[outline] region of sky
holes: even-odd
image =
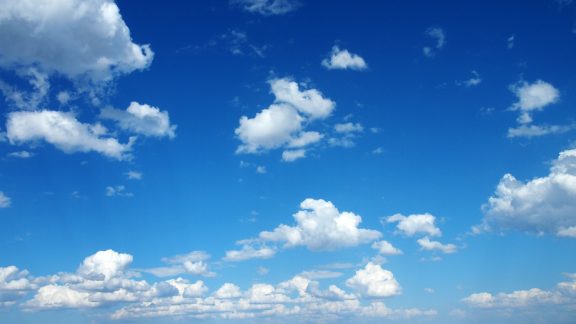
[[[576,317],[576,53],[576,4],[571,0],[498,1],[416,0],[367,1],[245,0],[176,1],[76,0],[0,0],[0,323],[262,323],[320,322],[325,323],[572,323]]]

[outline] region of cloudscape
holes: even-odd
[[[397,1],[226,0],[192,1],[62,0],[0,0],[0,323],[574,323],[576,315],[576,4],[571,0],[499,1]]]

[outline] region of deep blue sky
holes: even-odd
[[[230,313],[276,321],[380,322],[386,318],[408,322],[561,322],[569,323],[576,315],[576,152],[574,148],[576,91],[576,5],[569,0],[511,1],[295,1],[288,0],[162,1],[89,0],[85,5],[92,13],[84,14],[77,0],[67,0],[59,4],[39,0],[7,1],[0,3],[0,85],[2,117],[0,157],[0,321],[9,323],[46,322],[191,321],[202,314],[193,308],[219,300],[216,291],[225,283],[235,284],[241,292],[227,301],[226,311],[208,310],[207,322],[225,321]],[[310,92],[333,103],[327,116],[316,118],[304,109],[319,109],[319,103],[303,96],[299,102],[282,99],[273,86],[285,81],[298,89],[291,98]],[[291,120],[260,121],[256,116],[270,112],[274,105],[300,119],[299,127],[283,135],[276,133]],[[196,284],[199,279],[208,288],[192,299],[168,281],[179,277]],[[136,135],[134,144],[115,156],[98,150],[94,144],[104,138],[123,144]],[[86,130],[86,139],[79,134],[51,137],[67,126],[48,122],[47,112]],[[321,62],[344,52],[362,59],[363,64],[328,67]],[[339,232],[331,227],[345,211],[360,216],[362,221]],[[275,287],[276,301],[259,301],[249,294],[265,283]],[[296,242],[279,233],[274,240],[261,233],[279,228],[283,223],[302,235]],[[319,228],[303,229],[292,215],[307,208]],[[143,59],[120,48],[149,44],[154,55]],[[290,142],[307,131],[321,135],[317,142],[297,147]],[[296,277],[309,281],[301,295],[281,283]],[[233,259],[227,252],[244,248],[271,254]],[[317,204],[329,201],[339,211],[299,207],[308,197]],[[386,240],[403,254],[378,252],[371,244]],[[178,313],[161,314],[149,302],[186,309]],[[155,116],[142,120],[127,109],[132,103]],[[349,297],[326,297],[330,284],[338,287]],[[512,136],[510,130],[528,126],[541,132]],[[40,75],[51,86],[44,92],[31,84]],[[288,151],[298,151],[306,156],[290,162],[281,157]],[[118,6],[120,15],[108,21],[105,6]],[[96,71],[93,64],[105,57],[112,65]],[[385,303],[390,312],[371,312],[376,303]],[[83,261],[99,251],[108,251],[94,263]],[[250,144],[259,147],[253,152],[238,152],[239,147]],[[147,291],[127,286],[146,279]],[[510,186],[502,177],[509,173],[520,182]],[[402,213],[406,227],[388,217]],[[158,285],[171,288],[173,293],[158,294]],[[241,309],[241,302],[268,310]],[[241,116],[255,123],[241,129]],[[370,291],[367,286],[390,289],[387,293]],[[106,294],[129,295],[110,302]],[[248,137],[267,126],[261,138]],[[91,131],[96,124],[106,127],[106,132]],[[122,289],[109,280],[126,280]],[[354,230],[379,231],[378,237]],[[517,119],[524,113],[533,118],[528,122]],[[273,136],[285,137],[266,147]],[[71,99],[57,100],[64,91]],[[88,262],[92,272],[78,265]],[[394,279],[382,279],[389,270]],[[314,293],[315,284],[325,295]]]

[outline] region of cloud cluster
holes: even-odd
[[[326,250],[333,250],[339,248],[355,246],[371,242],[381,237],[381,232],[373,230],[358,228],[362,220],[360,216],[350,212],[340,212],[331,202],[320,199],[309,199],[303,201],[300,206],[302,210],[293,215],[296,222],[295,226],[280,225],[272,231],[264,231],[260,233],[259,238],[265,241],[274,242],[280,242],[284,243],[284,247],[304,246],[313,251]]]
[[[250,318],[283,318],[296,321],[308,321],[328,316],[334,319],[345,319],[371,317],[395,319],[437,315],[435,310],[407,309],[391,309],[380,301],[364,301],[364,296],[371,299],[389,297],[400,293],[400,287],[391,272],[371,263],[358,270],[345,284],[353,290],[348,292],[334,284],[325,289],[310,276],[297,275],[290,279],[277,284],[255,283],[244,290],[234,283],[226,282],[212,292],[202,280],[194,282],[179,278],[151,283],[137,279],[139,273],[129,268],[134,258],[130,255],[107,249],[86,257],[74,273],[62,272],[49,276],[33,278],[29,273],[12,266],[0,268],[0,306],[10,306],[19,305],[22,309],[37,311],[52,309],[83,309],[100,308],[113,319],[128,319],[184,316],[197,319],[227,319],[236,320]],[[204,252],[193,252],[189,254],[164,259],[168,264],[181,264],[192,259],[200,261],[208,257]]]
[[[559,236],[576,237],[576,149],[562,151],[553,162],[548,175],[542,177],[538,177],[526,182],[518,180],[511,174],[504,175],[501,179],[494,194],[483,207],[484,217],[483,222],[480,226],[476,227],[476,231],[491,230],[515,230],[536,233],[547,233]]]
[[[121,17],[119,9],[113,0],[68,0],[56,1],[44,0],[38,1],[28,0],[2,1],[0,5],[0,67],[10,69],[20,66],[36,66],[44,73],[59,74],[72,78],[85,77],[96,82],[109,80],[118,75],[147,68],[152,61],[154,54],[148,45],[138,45],[132,41],[129,29]]]
[[[396,233],[398,233],[410,237],[417,235],[426,235],[416,241],[422,250],[433,251],[438,251],[447,254],[455,253],[458,249],[456,245],[452,244],[444,244],[440,242],[431,240],[430,237],[440,237],[442,234],[440,230],[436,225],[436,217],[428,213],[423,214],[415,214],[407,216],[400,214],[396,214],[382,219],[383,224],[396,223]]]
[[[499,293],[495,295],[487,292],[475,293],[465,297],[462,301],[471,307],[476,308],[493,309],[512,308],[516,309],[529,307],[533,309],[537,306],[567,304],[576,302],[576,274],[567,274],[567,277],[572,280],[558,283],[554,289],[548,290],[543,290],[538,288],[534,288],[526,290],[520,290],[509,293]]]
[[[520,115],[517,119],[518,126],[509,129],[507,135],[510,138],[523,137],[529,138],[542,136],[550,134],[557,134],[564,133],[576,128],[576,124],[566,125],[536,125],[532,124],[533,120],[532,114],[558,102],[560,98],[560,92],[551,84],[542,80],[538,80],[532,83],[528,83],[524,81],[511,85],[510,90],[517,96],[518,101],[512,105],[511,110],[519,111]]]
[[[282,15],[290,12],[295,10],[300,6],[300,2],[295,0],[230,0],[231,4],[238,6],[244,10],[248,12],[260,14],[266,16],[278,15]]]
[[[331,54],[329,58],[325,58],[321,63],[324,67],[330,70],[339,69],[343,70],[347,69],[356,70],[364,70],[368,67],[366,63],[363,58],[356,54],[351,53],[345,49],[341,49],[337,46],[333,46]]]
[[[275,102],[267,108],[262,110],[252,118],[242,116],[235,133],[242,143],[237,149],[237,153],[257,153],[278,148],[284,148],[283,161],[292,161],[305,156],[306,152],[305,148],[321,140],[323,135],[314,131],[308,131],[304,129],[313,121],[319,119],[324,119],[330,116],[336,104],[330,99],[323,97],[322,93],[315,89],[301,90],[297,83],[287,78],[269,80],[271,91],[275,97]]]

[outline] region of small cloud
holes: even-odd
[[[281,15],[286,14],[295,10],[301,6],[300,2],[295,0],[231,0],[230,2],[231,4],[239,7],[245,11],[258,14],[265,16]]]
[[[10,206],[11,204],[11,198],[10,198],[7,196],[1,191],[0,192],[0,208],[6,208]]]
[[[142,180],[143,176],[144,175],[140,172],[129,170],[131,171],[126,172],[125,174],[128,179],[133,180]]]
[[[507,48],[510,49],[514,48],[515,44],[515,35],[511,35],[511,36],[507,38]]]
[[[133,193],[127,192],[125,186],[121,185],[117,185],[119,186],[110,186],[106,187],[106,190],[105,195],[108,197],[116,197],[114,196],[123,197],[134,197]]]
[[[25,151],[21,151],[13,152],[8,154],[9,157],[20,158],[25,159],[30,158],[34,156],[34,153],[27,151],[23,150]]]
[[[367,69],[367,65],[363,58],[356,54],[350,53],[348,50],[344,49],[341,50],[338,46],[333,46],[330,58],[322,59],[321,65],[330,70],[339,69],[343,70],[347,69],[354,70],[358,70],[358,71]]]
[[[372,154],[376,155],[380,155],[384,153],[384,149],[381,147],[379,147],[377,148],[373,150],[372,149]]]
[[[299,159],[307,157],[306,156],[306,150],[302,149],[297,149],[299,150],[287,150],[282,153],[282,161],[287,162],[292,162]]]
[[[442,28],[438,27],[431,27],[426,30],[425,35],[432,39],[436,43],[432,46],[427,46],[423,48],[423,54],[428,57],[432,57],[436,55],[436,52],[443,48],[446,43],[446,37],[444,32]]]

